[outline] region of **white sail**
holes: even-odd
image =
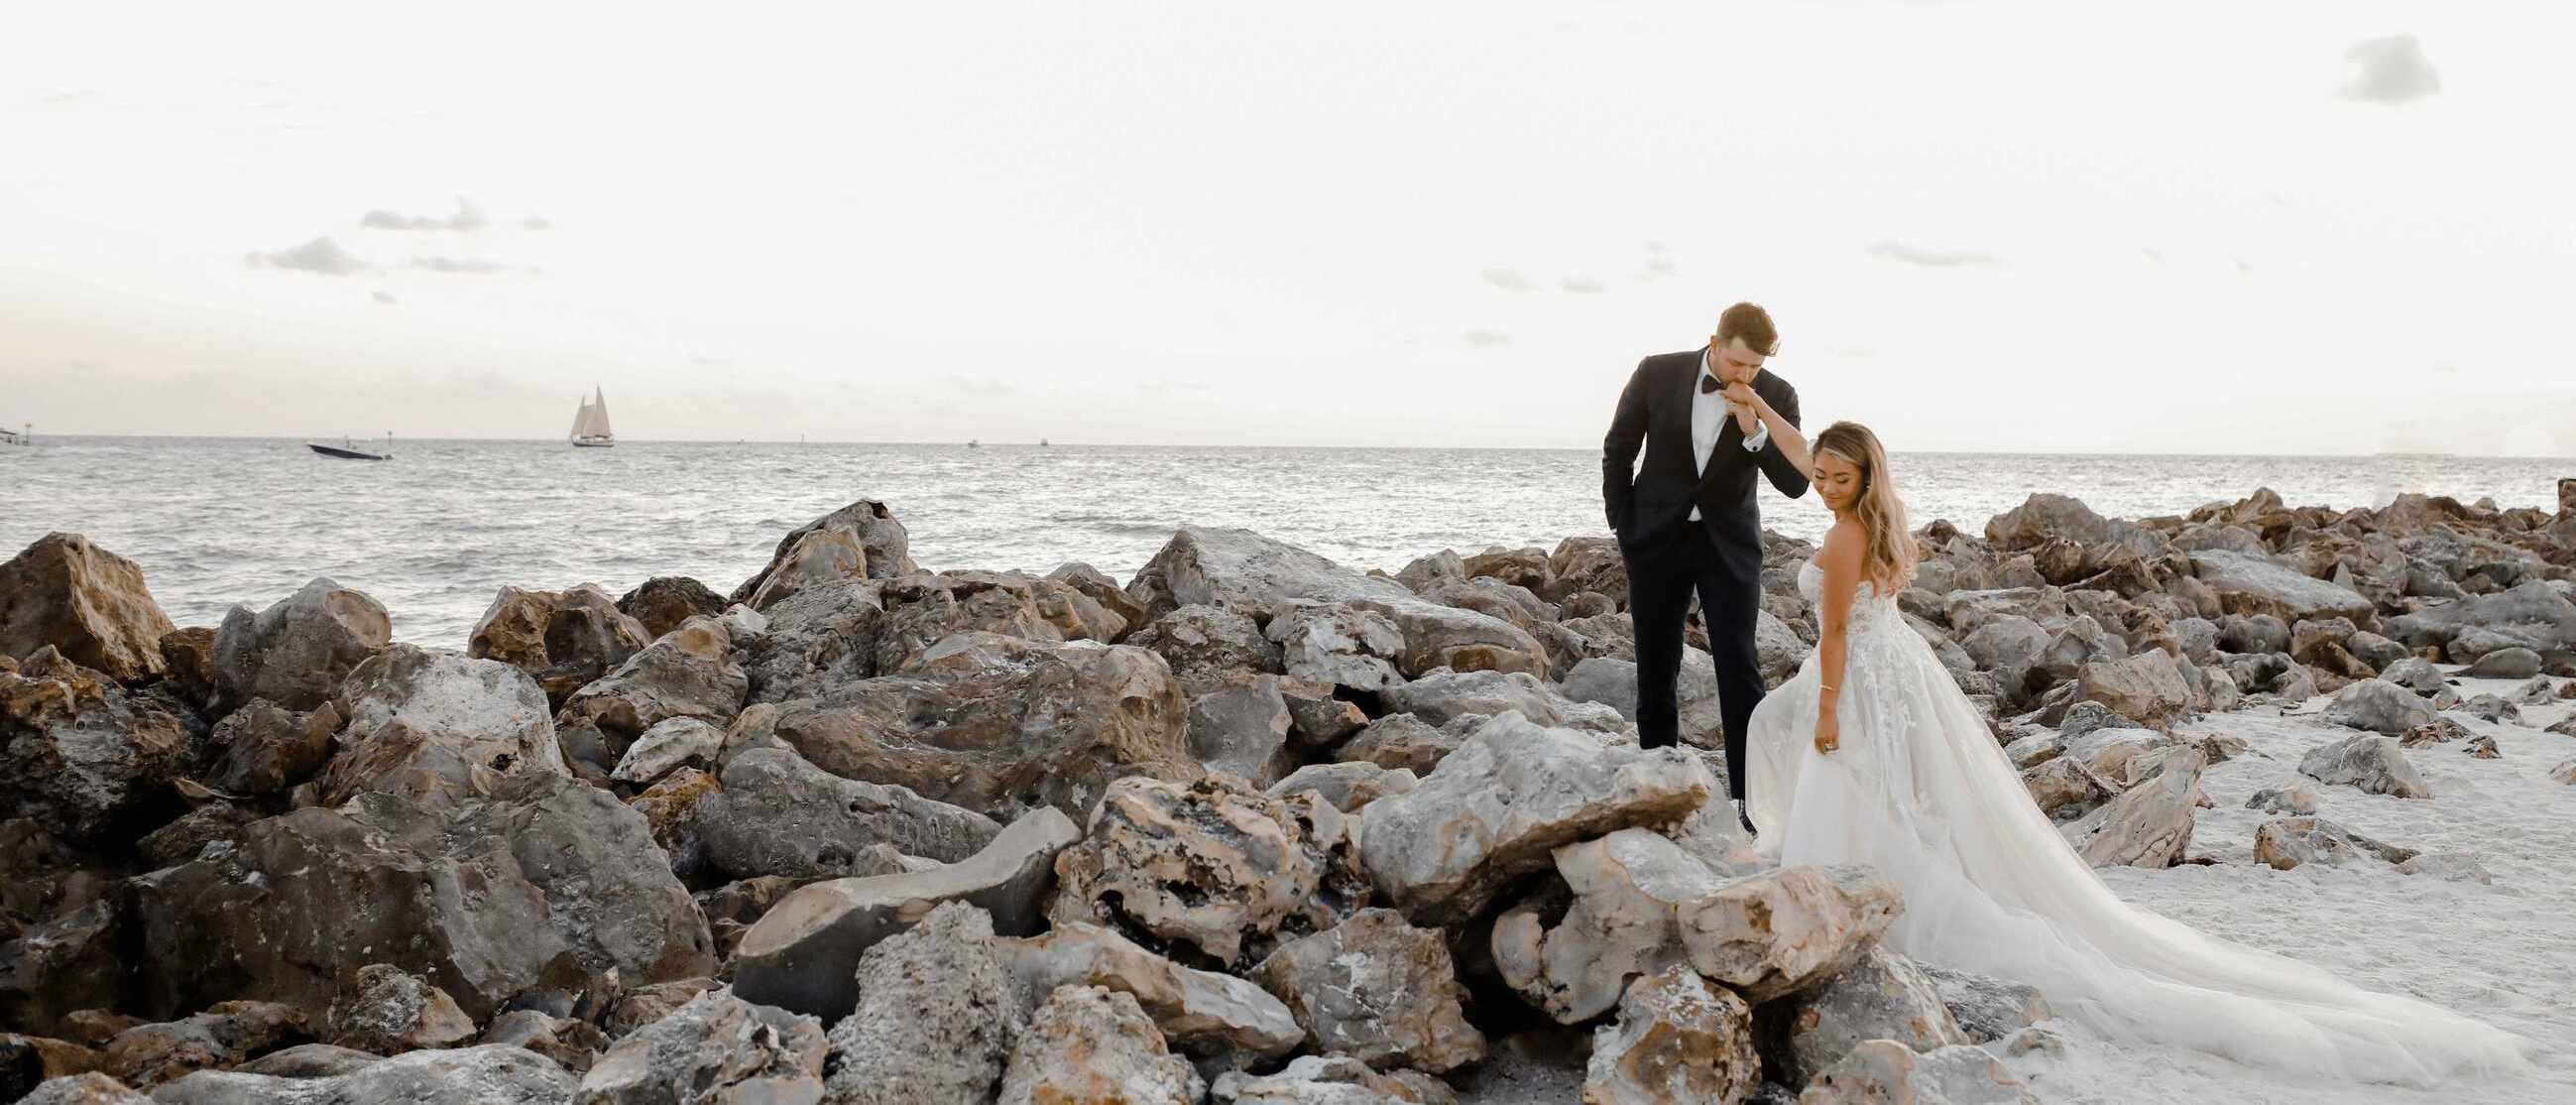
[[[583,399],[568,437],[577,442],[603,441],[611,439],[612,433],[604,400],[604,392],[595,392],[595,398]]]
[[[585,399],[581,403],[577,411],[575,420],[568,434],[570,438],[577,439],[587,434],[592,420],[590,403]]]
[[[588,408],[593,419],[591,432],[601,438],[613,437],[603,392],[595,388],[595,398]]]

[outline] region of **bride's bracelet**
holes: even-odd
[[[1826,685],[1819,683],[1819,686],[1822,691],[1838,691],[1838,688],[1832,685]]]

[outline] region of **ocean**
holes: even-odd
[[[1048,569],[1079,560],[1126,580],[1182,525],[1245,526],[1359,568],[1397,569],[1426,552],[1554,544],[1568,534],[1604,534],[1597,450],[1189,447],[623,442],[613,449],[574,449],[560,441],[396,440],[388,463],[323,459],[295,439],[40,437],[33,448],[0,447],[0,555],[9,555],[50,531],[73,531],[139,563],[156,598],[178,625],[214,625],[235,602],[262,608],[320,574],[371,594],[391,612],[397,639],[458,650],[502,584],[551,590],[590,581],[617,595],[656,574],[687,574],[724,593],[762,566],[783,532],[858,498],[885,500],[910,530],[914,558],[929,569]],[[2555,509],[2557,478],[2576,475],[2576,461],[2404,455],[2357,457],[2032,455],[1900,454],[1891,460],[1916,525],[1944,517],[1969,530],[2041,489],[2073,494],[2107,516],[2169,515],[2271,486],[2293,505],[2376,506],[2405,490]],[[1761,490],[1766,526],[1813,538],[1828,520],[1813,496],[1790,502]]]

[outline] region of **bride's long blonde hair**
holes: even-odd
[[[1832,454],[1853,465],[1860,473],[1860,488],[1853,512],[1864,528],[1863,578],[1873,583],[1881,595],[1892,595],[1912,582],[1919,551],[1908,526],[1905,506],[1896,489],[1885,451],[1873,432],[1861,424],[1844,420],[1828,426],[1816,437],[1813,450],[1816,455]]]

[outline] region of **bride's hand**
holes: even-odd
[[[1814,746],[1820,754],[1831,754],[1839,748],[1839,733],[1838,720],[1832,713],[1824,713],[1819,719],[1814,739]]]

